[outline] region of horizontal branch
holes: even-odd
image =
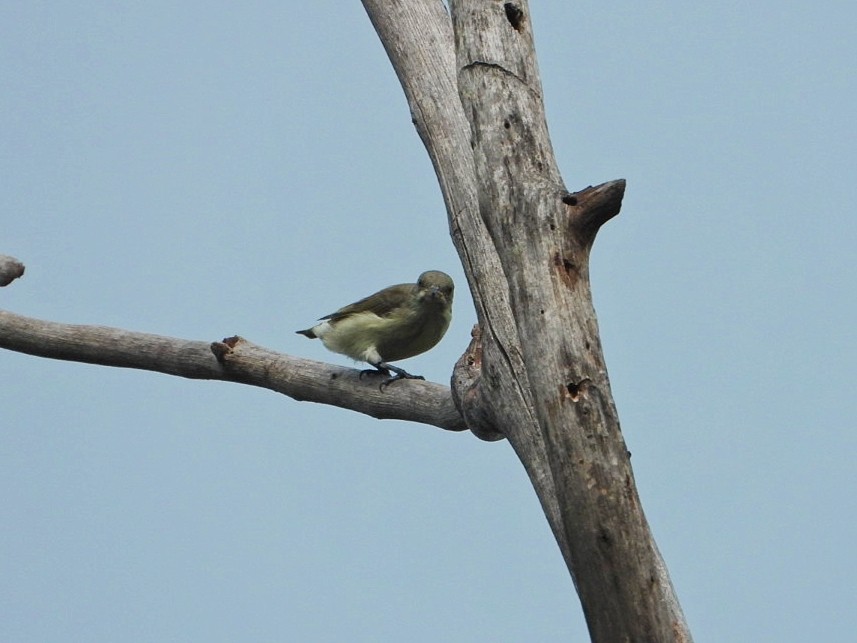
[[[454,431],[466,430],[467,426],[454,404],[449,388],[436,383],[413,380],[397,382],[380,390],[378,377],[360,377],[360,371],[278,353],[238,338],[215,342],[194,341],[100,326],[64,324],[40,320],[0,311],[0,348],[47,358],[153,371],[187,378],[228,381],[266,388],[298,400],[327,404],[359,412],[380,419],[399,419],[427,424]]]

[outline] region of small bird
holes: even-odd
[[[416,282],[391,286],[321,318],[319,323],[309,329],[295,331],[311,339],[319,338],[327,349],[347,356],[355,360],[367,362],[379,372],[387,376],[380,388],[400,379],[424,379],[388,363],[418,355],[431,349],[441,340],[450,324],[454,285],[452,279],[444,272],[431,270],[421,274]]]

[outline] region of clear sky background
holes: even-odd
[[[614,392],[644,505],[697,641],[852,641],[857,628],[855,332],[855,225],[857,6],[852,2],[762,2],[534,2],[532,12],[553,143],[569,189],[623,177],[629,181],[622,213],[601,230],[592,255],[592,286]],[[359,2],[4,2],[0,7],[0,249],[26,262],[26,276],[0,292],[0,308],[55,321],[98,324],[206,341],[237,334],[275,350],[346,365],[350,362],[293,333],[321,315],[392,283],[413,280],[423,269],[445,269],[458,283],[453,326],[439,347],[402,365],[442,383],[468,342],[475,315],[449,235],[439,189],[392,70]],[[248,387],[55,361],[0,351],[0,641],[418,641],[493,642],[586,640],[585,627],[573,587],[529,483],[508,444],[404,422],[381,421]]]

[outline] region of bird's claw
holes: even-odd
[[[425,380],[424,376],[417,375],[413,375],[406,372],[398,373],[392,376],[387,377],[379,386],[379,390],[383,391],[387,386],[396,381],[403,379],[421,380]]]
[[[394,382],[402,379],[425,380],[424,376],[411,374],[401,368],[382,362],[376,365],[374,369],[366,369],[361,371],[360,378],[365,374],[381,374],[387,377],[379,384],[379,390],[382,391],[389,385]]]
[[[359,375],[359,379],[361,379],[365,376],[370,376],[383,375],[389,378],[390,374],[388,370],[379,368],[374,368],[372,369],[364,369],[360,371]]]

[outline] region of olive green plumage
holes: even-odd
[[[397,373],[389,381],[402,378],[418,378],[388,363],[418,355],[431,349],[440,341],[450,324],[454,284],[449,276],[439,271],[427,271],[420,275],[418,282],[391,286],[323,317],[318,325],[297,332],[311,338],[319,338],[328,349],[360,361],[366,361],[380,371]]]

